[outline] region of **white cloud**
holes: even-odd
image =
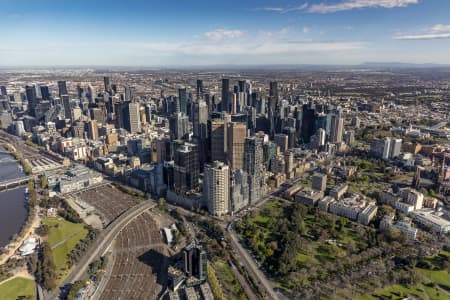
[[[332,13],[336,12],[356,9],[371,8],[389,8],[406,7],[409,5],[418,3],[418,0],[348,0],[342,2],[333,4],[325,3],[316,4],[312,5],[308,8],[308,12],[315,13]]]
[[[285,13],[295,11],[301,11],[305,10],[308,6],[308,3],[305,3],[300,5],[291,7],[263,7],[256,9],[259,10],[268,11],[272,12]]]
[[[240,30],[239,30],[218,29],[204,33],[204,37],[210,40],[214,41],[218,41],[226,39],[233,39],[241,37],[244,35],[244,31]]]
[[[309,28],[305,26],[305,27],[302,28],[302,32],[306,34],[307,33],[309,33],[310,29]]]
[[[431,29],[434,31],[441,32],[446,31],[450,32],[450,25],[438,24],[434,25]]]
[[[320,13],[324,14],[356,9],[371,8],[389,8],[406,7],[412,4],[417,4],[420,0],[345,0],[341,2],[331,3],[322,3],[309,5],[307,2],[299,6],[289,7],[264,7],[257,9],[260,10],[269,11],[281,13],[285,13],[295,11],[306,11],[310,13]]]
[[[394,36],[393,39],[398,40],[421,40],[440,39],[445,39],[450,38],[450,33],[431,33],[429,34],[418,34],[402,35]]]
[[[393,39],[398,40],[421,40],[442,39],[446,39],[450,38],[450,25],[438,24],[436,24],[417,33],[399,34],[393,37]]]
[[[197,42],[175,43],[137,43],[130,45],[123,45],[126,47],[131,47],[137,51],[139,49],[152,52],[154,54],[167,56],[170,55],[208,56],[247,55],[253,56],[258,55],[285,55],[309,52],[325,52],[348,51],[365,48],[365,43],[359,42],[333,41],[289,41],[266,37],[260,39],[256,38],[252,39],[248,39],[245,43],[235,42],[219,42],[215,41],[211,42]]]

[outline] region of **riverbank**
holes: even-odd
[[[0,145],[3,146],[18,162],[22,167],[24,172],[28,175],[31,175],[32,173],[32,169],[30,165],[27,160],[28,159],[23,158],[21,153],[18,152],[15,148],[15,147],[8,143],[4,143]]]
[[[22,244],[25,239],[29,237],[30,233],[34,234],[36,229],[40,226],[40,221],[38,216],[37,199],[37,193],[34,188],[34,181],[30,181],[28,185],[28,198],[25,198],[25,188],[20,188],[23,194],[19,196],[14,196],[18,198],[13,200],[24,204],[26,211],[26,216],[21,225],[17,230],[17,232],[12,232],[10,240],[2,249],[0,256],[0,265],[7,261],[10,257],[14,256],[16,251]],[[7,143],[3,143],[2,147],[12,155],[17,161],[13,163],[17,169],[17,163],[21,164],[24,172],[27,167],[31,170],[25,159],[23,159],[13,146]],[[4,210],[2,218],[8,221],[8,217],[17,220],[15,214],[7,210]],[[1,169],[10,176],[12,172],[11,168],[7,166]],[[16,169],[13,173],[15,177],[23,176],[23,172]],[[9,193],[8,192],[0,192],[2,193]],[[17,199],[21,197],[22,199]]]

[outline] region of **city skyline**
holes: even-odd
[[[254,65],[289,64],[350,65],[371,62],[394,62],[450,64],[447,50],[450,45],[450,23],[447,18],[450,4],[435,0],[386,0],[280,1],[270,0],[258,1],[211,3],[204,1],[193,1],[186,3],[143,1],[114,2],[100,1],[93,3],[84,0],[69,3],[50,0],[46,1],[0,1],[0,8],[4,16],[0,21],[1,28],[6,28],[0,48],[0,66],[50,66],[73,65],[154,66]]]

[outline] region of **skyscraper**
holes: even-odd
[[[36,91],[34,86],[26,86],[25,89],[26,96],[28,103],[28,108],[30,112],[31,115],[35,116],[35,110],[38,103],[37,97],[36,95]]]
[[[72,110],[71,103],[69,95],[65,94],[63,94],[62,96],[61,94],[61,99],[64,109],[64,115],[66,119],[71,119],[72,117],[71,108]]]
[[[190,245],[186,246],[183,250],[184,264],[184,270],[187,276],[189,277],[193,276],[201,280],[206,280],[207,276],[207,260],[206,251],[194,240]]]
[[[88,124],[88,138],[92,140],[98,140],[99,136],[98,127],[97,123],[95,120],[91,120]]]
[[[171,139],[175,140],[182,139],[187,139],[189,132],[189,118],[185,114],[180,112],[180,113],[173,114],[169,119],[169,125],[170,129]]]
[[[139,111],[140,107],[139,103],[134,102],[130,102],[129,104],[128,102],[128,112],[129,116],[128,117],[128,121],[126,124],[126,129],[131,133],[136,133],[141,132],[141,128],[140,113]]]
[[[245,123],[232,122],[228,124],[227,133],[227,144],[228,142],[227,150],[227,159],[228,163],[232,169],[243,169],[244,151],[244,144],[246,135],[247,127]]]
[[[198,149],[196,145],[189,143],[185,143],[184,145],[180,145],[175,152],[174,157],[174,190],[178,193],[184,194],[198,190],[199,186],[199,175],[200,173],[198,155]]]
[[[180,112],[187,114],[187,92],[185,87],[180,87],[178,91],[179,91],[179,96],[178,100],[179,102]]]
[[[206,165],[204,171],[204,178],[203,189],[204,199],[206,200],[209,213],[215,216],[222,216],[228,213],[230,209],[229,204],[230,200],[229,193],[230,192],[229,185],[229,167],[222,162],[216,161],[211,164]]]
[[[2,95],[6,96],[7,94],[7,90],[5,86],[0,86],[0,95]]]
[[[63,95],[67,95],[68,93],[66,82],[67,81],[59,81],[57,82],[58,86],[59,96],[61,97]]]
[[[48,86],[46,86],[42,85],[41,87],[40,85],[40,90],[42,99],[45,100],[50,100],[50,91]]]
[[[211,122],[211,157],[212,161],[218,160],[224,162],[226,161],[225,151],[226,147],[226,121],[223,119],[212,119]]]
[[[344,128],[344,121],[341,110],[331,116],[330,136],[330,142],[333,143],[341,143],[342,141],[343,134]]]
[[[278,82],[270,82],[269,96],[269,100],[270,108],[273,110],[271,111],[275,111],[278,103],[279,98],[278,91]]]
[[[303,141],[303,143],[309,143],[311,137],[314,133],[315,121],[315,109],[311,107],[306,104],[304,104],[302,110],[302,120],[301,133],[301,137]]]
[[[202,99],[203,97],[203,92],[204,94],[203,87],[203,81],[199,79],[198,79],[196,83],[196,99],[199,100],[197,99]]]
[[[230,110],[230,98],[229,83],[229,79],[223,78],[222,80],[221,99],[221,111],[224,111],[229,112]]]
[[[244,171],[248,174],[249,190],[249,202],[252,203],[259,201],[264,193],[264,182],[265,170],[263,154],[263,139],[258,137],[252,136],[254,137],[248,137],[245,139],[244,150]]]
[[[206,139],[208,135],[207,127],[208,117],[208,107],[205,101],[201,100],[197,101],[199,102],[194,102],[193,105],[193,131],[194,137],[196,137],[202,139]]]
[[[110,82],[110,78],[106,76],[102,79],[104,79],[104,90],[108,92],[112,91],[111,90]]]

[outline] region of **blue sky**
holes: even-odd
[[[116,65],[143,66],[168,65],[255,64],[356,64],[364,62],[377,62],[450,63],[450,1],[446,0],[257,0],[244,1],[232,0],[223,1],[189,0],[140,1],[136,0],[119,1],[69,0],[0,0],[0,66],[15,65]]]

